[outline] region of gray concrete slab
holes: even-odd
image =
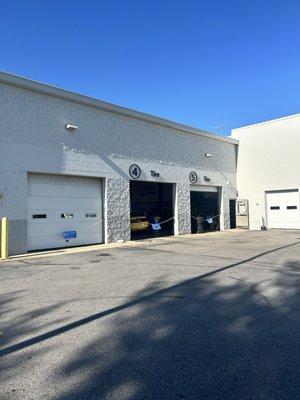
[[[299,297],[300,231],[241,232],[232,231],[207,235],[197,235],[191,238],[166,238],[132,246],[30,259],[12,260],[0,264],[1,291],[0,296],[1,325],[0,330],[0,399],[49,399],[53,400],[102,399],[106,400],[171,399],[232,399],[294,400],[299,398]]]

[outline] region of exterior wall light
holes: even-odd
[[[209,158],[214,156],[210,153],[205,153],[205,156]]]
[[[66,130],[73,131],[77,130],[79,128],[75,125],[71,124],[66,124],[65,127]]]

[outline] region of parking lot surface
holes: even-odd
[[[38,258],[24,258],[0,263],[0,310],[1,314],[0,335],[0,399],[35,399],[68,400],[90,399],[113,400],[231,399],[248,400],[295,400],[299,398],[299,299],[300,231],[268,231],[264,232],[230,231],[184,237],[160,238],[131,246]]]

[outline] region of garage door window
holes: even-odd
[[[47,214],[33,214],[32,217],[34,219],[43,219],[47,218]]]
[[[61,218],[70,219],[74,218],[73,217],[73,214],[71,213],[63,213],[62,215],[61,213]]]
[[[271,206],[270,209],[273,210],[278,210],[281,208],[278,206]]]
[[[86,213],[86,217],[89,218],[96,218],[97,217],[97,213]]]
[[[288,211],[290,209],[297,209],[297,206],[287,206]]]

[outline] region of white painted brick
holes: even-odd
[[[209,176],[211,180],[210,184],[223,187],[223,207],[224,227],[229,228],[229,209],[228,198],[236,196],[236,160],[234,144],[190,133],[91,107],[70,101],[3,84],[0,84],[0,147],[4,156],[0,158],[0,192],[4,194],[4,201],[0,201],[0,215],[8,215],[11,219],[26,221],[27,172],[33,172],[97,177],[105,179],[105,195],[106,241],[130,240],[130,213],[129,166],[134,163],[138,163],[142,170],[141,180],[176,183],[177,201],[177,234],[190,233],[190,190],[189,173],[193,171],[197,172],[200,184],[204,183],[203,176]],[[65,130],[65,123],[74,123],[79,127],[73,134]],[[158,179],[151,177],[150,170],[158,171],[161,175]],[[21,239],[25,244],[22,249],[26,250],[26,240],[23,227]],[[213,154],[212,158],[205,157],[205,153]]]

